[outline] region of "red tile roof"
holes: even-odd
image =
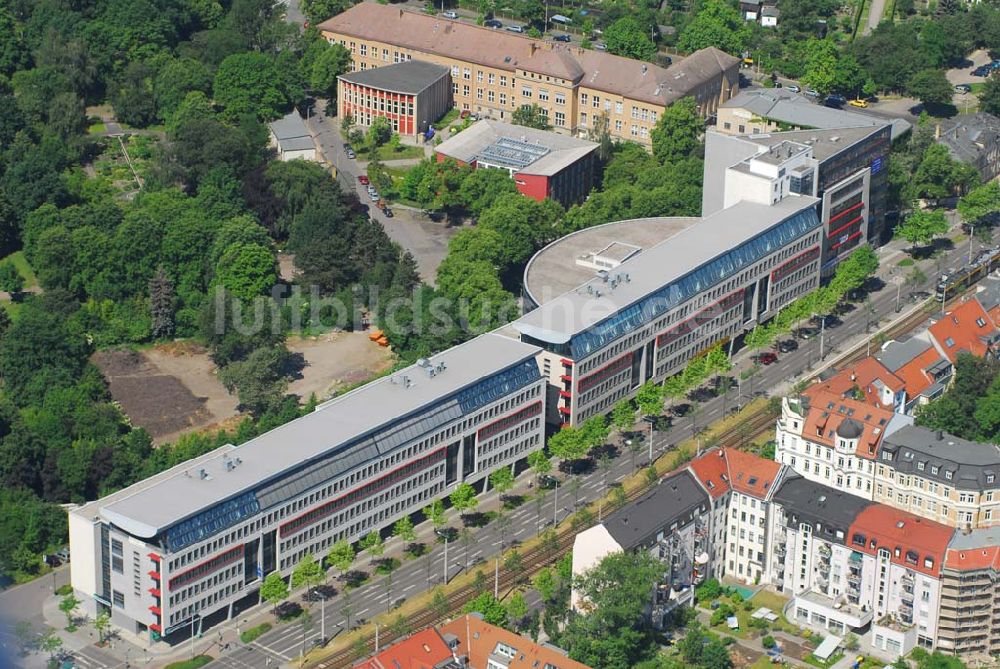
[[[943,351],[950,361],[954,363],[959,352],[966,351],[980,357],[985,356],[988,348],[983,338],[997,335],[997,329],[989,316],[977,300],[968,300],[948,313],[928,329],[938,346]]]
[[[905,385],[903,379],[893,373],[874,357],[868,357],[859,361],[852,366],[845,368],[825,381],[814,384],[807,388],[803,394],[811,396],[816,392],[826,391],[842,396],[848,396],[855,387],[864,393],[864,401],[878,408],[893,409],[892,404],[886,405],[881,402],[881,394],[874,382],[879,381],[895,393],[904,389]]]
[[[862,427],[855,453],[859,458],[874,459],[888,424],[894,415],[893,411],[873,406],[859,400],[851,399],[826,391],[816,391],[809,396],[810,407],[805,419],[802,435],[811,441],[833,447],[836,441],[837,431],[845,421],[852,420]]]
[[[945,559],[945,566],[956,571],[971,571],[990,568],[1000,571],[1000,546],[990,546],[983,548],[976,548],[964,550],[949,549]]]
[[[718,498],[728,493],[731,489],[728,479],[728,463],[725,457],[724,449],[712,449],[692,461],[689,466],[691,471],[712,498]]]
[[[540,669],[548,665],[560,669],[591,669],[588,666],[573,660],[552,647],[534,643],[530,639],[489,624],[476,615],[466,614],[440,627],[441,635],[451,634],[459,639],[454,653],[459,656],[468,656],[468,669],[487,669],[488,658],[495,650],[498,643],[502,642],[515,650],[514,657],[505,662],[510,669]]]
[[[371,657],[355,665],[355,669],[431,669],[440,663],[453,658],[452,653],[437,630],[433,628],[428,628],[414,634]]]
[[[690,463],[690,470],[713,498],[717,498],[732,490],[761,499],[767,499],[781,470],[781,463],[731,448],[723,447],[709,450]]]
[[[850,548],[873,556],[877,555],[879,549],[889,550],[891,562],[919,572],[936,577],[940,574],[948,547],[954,533],[953,528],[883,504],[873,504],[860,512],[850,527],[848,540]],[[858,545],[856,539],[863,538],[864,546]],[[929,567],[924,563],[928,558],[931,562]]]
[[[907,402],[917,397],[935,381],[925,371],[943,358],[935,347],[931,346],[912,360],[896,370],[896,374],[904,380],[907,398]]]

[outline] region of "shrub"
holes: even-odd
[[[765,649],[772,649],[777,645],[774,637],[770,635],[765,635],[767,636],[762,637],[761,641],[762,645]]]
[[[243,643],[247,644],[251,643],[258,638],[271,629],[271,625],[266,622],[245,631],[240,634],[240,638]]]
[[[213,659],[212,657],[205,655],[200,655],[193,658],[168,664],[165,669],[197,669],[210,663]]]
[[[73,593],[72,585],[68,584],[59,587],[55,592],[56,596],[64,597]]]
[[[748,612],[754,610],[755,606],[752,601],[747,600],[743,604],[743,610]]]
[[[726,621],[726,619],[734,614],[732,607],[727,604],[721,604],[712,614],[710,620],[710,625],[715,626],[721,624]]]

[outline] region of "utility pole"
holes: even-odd
[[[557,516],[558,508],[558,492],[560,485],[560,481],[556,478],[555,487],[555,491],[553,507],[553,528],[558,524]]]
[[[969,247],[969,264],[973,263],[972,262],[973,256],[973,241],[975,230],[975,226],[970,224]]]
[[[447,586],[448,580],[448,553],[449,533],[436,528],[435,533],[444,539],[444,554],[443,577],[443,584]]]

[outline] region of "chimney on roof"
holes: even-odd
[[[537,42],[533,41],[530,44],[530,53],[529,55],[533,56],[535,52],[538,48],[538,46]]]

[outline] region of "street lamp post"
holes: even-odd
[[[970,224],[969,247],[969,263],[972,264],[973,254],[973,242],[975,230],[975,226]]]
[[[447,586],[448,580],[448,553],[449,533],[439,529],[435,529],[436,534],[444,539],[444,554],[443,577],[443,584]]]
[[[560,481],[556,478],[554,487],[555,491],[554,495],[553,514],[553,527],[555,527],[558,523],[557,515],[558,511],[558,492],[560,485]]]

